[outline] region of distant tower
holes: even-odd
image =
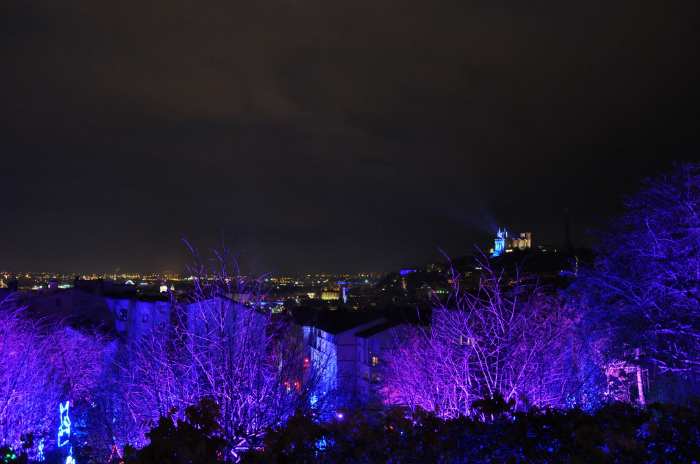
[[[494,247],[491,256],[496,257],[501,256],[505,252],[506,248],[506,242],[508,238],[508,233],[506,229],[500,229],[499,227],[494,243]]]

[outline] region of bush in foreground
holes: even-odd
[[[188,407],[185,412],[185,420],[174,421],[171,417],[161,417],[157,426],[146,434],[151,443],[140,450],[127,449],[125,453],[125,461],[130,464],[204,464],[221,462],[225,446],[225,441],[220,435],[220,426],[218,422],[220,415],[218,404],[209,399],[205,398],[196,405]]]
[[[697,409],[663,405],[652,405],[645,410],[618,403],[605,406],[593,415],[577,410],[559,411],[547,410],[507,415],[487,423],[466,418],[442,420],[420,410],[408,418],[402,410],[394,409],[374,422],[359,414],[326,424],[318,424],[311,418],[300,414],[293,417],[284,427],[268,432],[263,449],[249,452],[242,461],[248,463],[278,462],[295,463],[325,462],[330,463],[411,463],[578,462],[614,463],[623,462],[694,462],[700,454],[700,415]]]

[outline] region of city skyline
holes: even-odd
[[[377,275],[398,272],[400,267],[422,267],[452,259],[458,259],[467,257],[490,256],[495,257],[499,256],[504,252],[510,252],[518,249],[522,251],[532,249],[550,249],[555,252],[566,249],[568,239],[564,237],[561,244],[553,247],[551,243],[545,245],[532,241],[532,232],[520,232],[520,238],[516,237],[505,243],[498,254],[493,252],[499,245],[473,244],[471,252],[447,256],[438,250],[432,258],[418,262],[403,262],[401,266],[394,268],[351,270],[339,268],[335,270],[313,269],[300,270],[295,272],[248,272],[244,269],[240,269],[245,274],[275,277],[292,277],[329,275],[334,276],[372,274]],[[144,278],[148,279],[162,277],[177,279],[185,278],[189,275],[188,268],[192,262],[181,269],[127,269],[105,266],[101,269],[14,269],[0,268],[0,277],[18,276],[36,274],[44,277],[57,276],[66,277],[101,278],[118,277],[123,279],[134,278]],[[508,233],[508,228],[499,228],[492,238],[496,243],[500,241],[502,232]],[[527,242],[520,242],[524,236],[528,236]],[[208,250],[214,252],[220,249]]]

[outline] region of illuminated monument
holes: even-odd
[[[501,256],[505,252],[506,242],[508,235],[508,231],[505,229],[500,229],[499,227],[496,237],[494,241],[494,246],[491,252],[491,257],[496,257]]]
[[[522,251],[530,249],[532,246],[532,233],[528,232],[520,233],[519,237],[510,237],[507,229],[503,228],[504,229],[499,228],[494,241],[494,246],[490,251],[491,257],[498,257],[506,253],[512,252],[514,250],[518,250]]]

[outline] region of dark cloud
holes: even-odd
[[[223,233],[263,270],[388,268],[433,256],[438,246],[458,255],[484,239],[497,223],[532,230],[541,241],[560,242],[562,209],[570,208],[579,233],[600,224],[618,209],[619,196],[632,190],[640,178],[668,166],[672,159],[695,159],[698,146],[698,10],[694,2],[544,2],[488,1],[398,2],[386,0],[340,2],[273,0],[265,2],[123,1],[11,1],[4,9],[0,48],[4,70],[0,78],[3,227],[0,233],[0,267],[92,269],[181,267],[183,258],[178,241],[183,233],[204,244],[214,243]]]

